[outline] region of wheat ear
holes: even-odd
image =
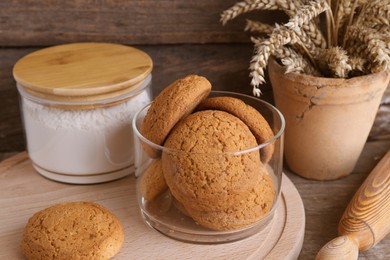
[[[286,68],[286,72],[285,73],[295,72],[296,73],[303,73],[309,75],[317,76],[321,76],[321,73],[316,70],[311,63],[304,58],[301,54],[292,49],[288,47],[285,46],[279,49],[278,49],[274,52],[274,56],[279,59]]]
[[[220,20],[224,26],[228,21],[232,20],[238,16],[242,14],[250,12],[254,10],[277,10],[278,6],[276,5],[275,0],[244,0],[246,1],[239,2],[234,5],[228,9],[222,12],[220,19]]]
[[[339,78],[346,78],[351,70],[352,68],[349,62],[349,58],[346,51],[338,47],[332,47],[328,49],[321,49],[318,56],[316,57],[316,61],[322,72],[325,72],[325,76],[331,76]]]
[[[302,29],[302,25],[310,21],[321,13],[325,11],[330,9],[330,8],[326,1],[323,0],[319,2],[314,1],[310,1],[307,5],[301,5],[299,11],[296,12],[296,15],[289,19],[288,23],[285,24],[285,26],[293,30],[296,35],[297,42],[301,47],[304,51],[307,56],[313,64],[315,64],[313,56],[317,55],[318,48],[311,39],[307,36],[306,32]],[[292,5],[292,3],[289,4]]]
[[[290,18],[289,22],[285,26],[294,30],[301,30],[304,23],[306,23],[316,17],[322,12],[326,11],[327,25],[328,30],[327,31],[328,35],[327,40],[328,40],[327,45],[330,46],[331,44],[331,30],[333,23],[334,25],[332,13],[327,10],[331,9],[326,0],[321,0],[317,2],[315,1],[311,1],[307,4],[302,6],[301,7],[294,17]]]
[[[256,96],[260,96],[261,92],[259,85],[265,82],[264,75],[264,70],[267,65],[269,57],[278,49],[287,44],[294,44],[298,42],[297,34],[303,32],[300,28],[305,21],[309,21],[331,7],[324,1],[316,2],[312,1],[308,4],[303,6],[300,10],[294,17],[290,18],[289,22],[282,26],[276,25],[269,38],[255,45],[255,53],[252,58],[250,64],[250,76],[252,77],[251,84],[253,87],[253,94]],[[303,44],[302,47],[306,48]]]
[[[374,29],[380,34],[385,35],[389,35],[390,17],[390,0],[383,1],[374,1],[367,3],[363,5],[359,14],[358,14],[354,24],[357,25],[362,25],[368,28]],[[389,42],[388,40],[385,41]]]
[[[314,44],[321,48],[326,48],[327,43],[321,31],[313,20],[312,20],[304,23],[303,22],[302,28],[308,36],[312,40]],[[301,7],[304,3],[300,0],[293,0],[289,1],[285,0],[276,0],[276,4],[278,5],[280,9],[284,11],[290,18],[294,16]]]
[[[376,26],[389,26],[390,24],[389,19],[385,17],[381,16],[366,15],[363,19],[362,23],[367,26],[371,26],[375,25]]]
[[[256,21],[251,21],[253,20],[246,19],[246,25],[244,30],[246,31],[262,33],[268,34],[273,32],[274,26],[264,23]]]
[[[349,44],[345,47],[347,47],[346,50],[350,55],[355,56],[364,57],[365,55],[366,45],[356,38],[352,38],[354,39],[349,39]]]
[[[356,71],[363,72],[363,73],[367,72],[367,60],[361,57],[353,56],[351,56],[349,60],[349,64],[351,65],[351,69],[352,71]]]
[[[313,55],[317,55],[315,54],[317,53],[319,48],[315,45],[313,41],[309,38],[305,31],[301,28],[297,28],[291,33],[294,33],[296,35],[297,39],[297,43],[301,46],[308,57],[312,60]]]
[[[373,73],[390,70],[390,63],[389,50],[387,44],[381,39],[381,35],[376,32],[378,31],[371,29],[367,28],[363,28],[360,26],[349,26],[348,31],[347,39],[357,39],[364,43],[367,47],[366,50],[368,57],[369,55],[369,60],[371,64],[371,72]]]
[[[326,1],[325,0],[324,0],[317,1],[311,1],[306,5],[304,5],[299,9],[294,17],[290,18],[289,22],[284,25],[289,28],[294,29],[302,27],[303,24],[317,16],[321,13],[330,9],[330,8]]]
[[[339,0],[336,6],[337,10],[336,9],[334,13],[335,25],[335,32],[336,38],[340,29],[347,19],[347,18],[351,12],[352,8],[352,2],[357,0]]]
[[[261,96],[261,90],[259,89],[259,85],[265,82],[264,75],[264,70],[268,63],[269,57],[278,49],[287,44],[292,43],[290,44],[296,43],[296,36],[289,29],[284,26],[277,26],[270,35],[269,38],[258,42],[255,45],[255,53],[252,58],[250,64],[250,76],[252,77],[251,84],[253,87],[253,96]]]
[[[390,18],[390,0],[375,0],[373,1],[368,1],[365,5],[364,13],[362,15],[363,17],[368,16],[383,17],[389,20]]]

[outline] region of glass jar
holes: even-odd
[[[133,122],[136,150],[136,158],[135,162],[137,181],[137,192],[138,202],[144,221],[153,228],[168,236],[179,240],[198,243],[220,243],[238,240],[259,232],[271,222],[280,196],[283,161],[283,136],[285,124],[282,114],[273,106],[256,98],[236,93],[217,91],[212,91],[209,97],[227,96],[240,99],[260,112],[269,124],[274,133],[274,137],[258,145],[245,150],[212,153],[204,152],[186,152],[158,145],[150,141],[141,134],[142,124],[150,105],[144,107],[135,115]],[[260,159],[260,153],[273,151],[271,156],[266,160]],[[171,180],[168,186],[167,175]],[[206,191],[195,192],[195,189]]]
[[[20,104],[28,153],[34,167],[38,173],[50,179],[62,182],[80,184],[106,182],[126,176],[134,172],[134,149],[131,122],[136,111],[151,102],[151,81],[152,59],[145,53],[132,47],[115,44],[103,43],[75,43],[56,46],[40,50],[27,55],[21,59],[15,64],[13,72],[20,96]]]

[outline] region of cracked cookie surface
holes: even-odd
[[[21,248],[25,256],[29,259],[109,259],[118,253],[124,241],[124,233],[122,225],[119,220],[109,211],[103,207],[95,203],[89,202],[67,202],[54,205],[42,210],[34,214],[29,220],[24,230],[21,244]]]
[[[268,123],[261,113],[251,106],[247,104],[241,100],[233,97],[223,96],[225,97],[218,97],[208,98],[200,103],[196,110],[219,110],[227,112],[237,117],[243,121],[249,128],[253,134],[256,138],[258,144],[261,144],[271,139],[274,135],[273,131]],[[272,142],[260,150],[262,163],[267,163],[272,157],[274,150],[274,145]]]
[[[230,226],[225,224],[224,228],[229,229],[244,223],[243,218],[250,219],[248,208],[252,205],[257,205],[255,199],[248,201],[257,192],[260,178],[268,174],[260,160],[260,156],[258,150],[243,152],[241,151],[257,146],[256,139],[246,125],[238,118],[224,111],[206,110],[189,115],[177,124],[168,137],[164,147],[171,148],[164,151],[162,157],[164,176],[172,194],[185,208],[193,218],[199,212],[211,216],[211,212],[219,212],[217,213],[236,211],[235,216],[231,215],[232,222]],[[220,221],[217,215],[208,218],[207,222]],[[240,224],[233,222],[234,218],[239,218]],[[258,220],[259,216],[252,218]],[[215,229],[220,227],[214,225]],[[206,225],[212,228],[213,225]]]
[[[241,228],[256,222],[262,218],[271,210],[275,196],[274,186],[271,177],[266,173],[260,173],[257,178],[250,193],[244,198],[238,201],[230,207],[222,211],[201,211],[194,209],[189,205],[185,208],[185,212],[201,225],[214,230],[228,230]],[[265,171],[265,168],[261,167],[260,166],[259,171]]]

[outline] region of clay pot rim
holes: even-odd
[[[286,69],[281,65],[277,62],[275,57],[271,56],[268,63],[269,67],[273,69],[278,73],[282,75],[287,79],[291,81],[299,82],[303,85],[309,86],[318,85],[325,85],[328,87],[342,88],[343,87],[349,87],[353,86],[355,82],[366,81],[370,81],[375,78],[381,77],[386,78],[390,78],[390,71],[383,71],[375,73],[358,76],[350,78],[332,78],[315,76],[304,74],[297,73],[293,72],[285,73]]]

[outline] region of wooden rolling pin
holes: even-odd
[[[339,259],[357,259],[359,252],[371,248],[384,238],[390,231],[390,150],[386,154],[376,166],[356,193],[346,209],[339,223],[338,232],[340,237],[336,238],[329,242],[321,249],[317,255],[316,260]]]

